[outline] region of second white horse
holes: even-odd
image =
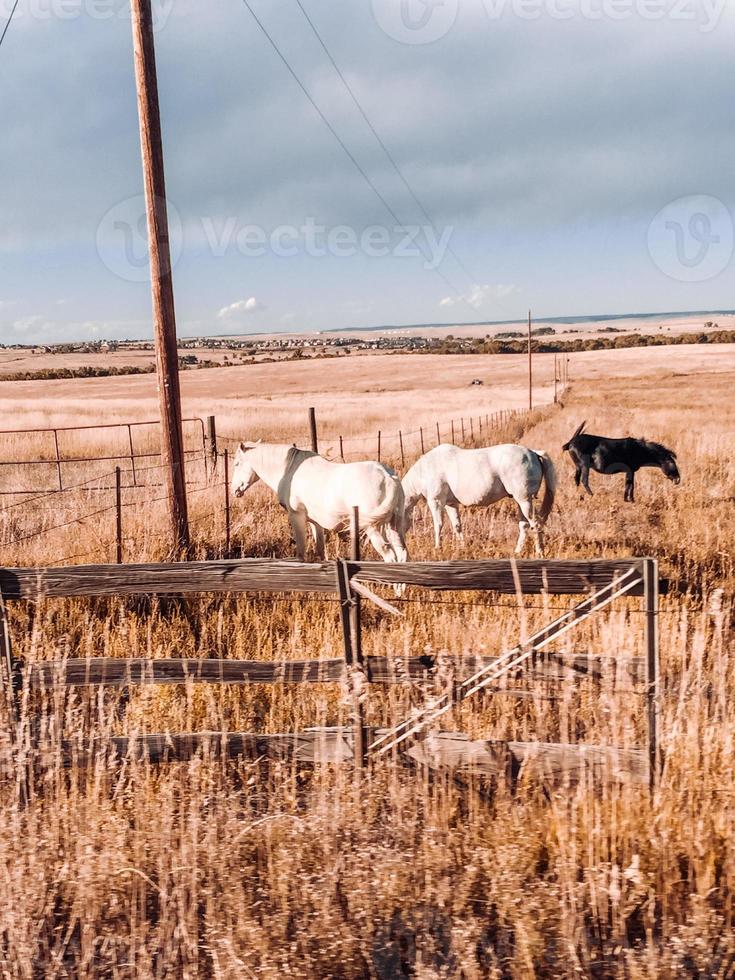
[[[445,511],[456,535],[461,539],[462,533],[459,506],[482,507],[511,496],[519,506],[520,516],[516,555],[523,550],[529,529],[535,533],[536,552],[543,555],[543,526],[553,506],[556,488],[556,472],[551,458],[544,452],[531,450],[516,444],[506,444],[477,449],[464,449],[444,443],[432,449],[417,461],[403,479],[406,512],[406,526],[410,526],[413,509],[420,498],[425,498],[433,520],[435,544],[438,548]],[[545,495],[537,512],[534,501],[541,487],[545,481]]]
[[[323,559],[325,554],[324,530],[342,530],[348,527],[353,508],[358,506],[360,524],[374,548],[386,562],[408,560],[403,529],[404,494],[400,480],[394,471],[381,463],[369,461],[345,464],[333,463],[313,452],[287,444],[241,443],[235,455],[231,485],[233,493],[239,497],[260,478],[276,493],[280,504],[286,509],[299,558],[305,560],[307,525],[311,526],[318,557]]]

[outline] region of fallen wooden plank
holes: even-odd
[[[442,591],[477,590],[516,595],[517,591],[516,574],[523,595],[544,594],[575,595],[598,591],[633,568],[643,571],[642,559],[580,561],[566,560],[501,560],[392,563],[372,562],[349,563],[351,575],[364,582],[387,584],[406,584]],[[633,588],[628,595],[639,596],[643,594],[642,580],[640,585]]]
[[[43,597],[68,597],[152,594],[161,595],[181,595],[195,593],[239,593],[253,591],[335,593],[333,563],[310,564],[293,561],[281,561],[261,559],[244,559],[179,563],[82,565],[41,568],[0,568],[0,589],[6,600],[30,599],[37,600]]]
[[[43,765],[51,765],[59,758],[65,767],[90,767],[97,761],[106,764],[110,757],[158,764],[188,761],[201,753],[230,758],[263,759],[309,764],[336,764],[353,760],[352,733],[338,729],[324,729],[297,733],[269,734],[202,732],[192,733],[161,733],[131,736],[117,736],[85,742],[63,741],[58,751],[40,749],[36,750],[36,760]]]
[[[28,683],[33,691],[68,686],[95,686],[124,687],[143,684],[180,684],[190,682],[216,684],[340,683],[344,677],[344,658],[273,661],[183,658],[178,659],[114,658],[107,657],[35,662],[27,668]],[[518,674],[535,682],[550,681],[560,682],[572,676],[600,679],[603,675],[602,658],[578,654],[554,654],[541,654],[532,666],[519,670]],[[404,684],[433,680],[440,662],[428,655],[417,657],[366,657],[366,669],[369,681],[376,684]],[[485,656],[453,656],[442,655],[441,665],[454,671],[457,681],[469,677],[478,670],[495,662],[496,658]],[[624,668],[634,682],[644,680],[646,671],[641,657],[624,661]]]
[[[297,764],[339,764],[353,761],[353,729],[336,727],[311,729],[296,733],[267,734],[202,732],[194,733],[163,733],[103,738],[87,741],[64,740],[58,747],[38,748],[33,754],[35,761],[43,766],[90,767],[96,764],[109,765],[111,758],[156,764],[188,761],[201,753],[230,758],[259,759]],[[648,764],[645,750],[568,744],[506,742],[498,740],[472,740],[459,733],[438,733],[411,747],[406,754],[417,763],[462,774],[503,777],[520,768],[519,776],[528,775],[547,781],[578,781],[592,767],[594,775],[637,785],[648,785]],[[380,730],[371,730],[370,739],[379,736]]]
[[[501,776],[507,773],[510,765],[520,770],[519,776],[526,775],[557,782],[566,778],[575,783],[591,768],[595,774],[618,781],[647,786],[649,781],[647,751],[643,749],[626,749],[610,746],[532,742],[508,742],[492,740],[471,740],[463,733],[439,733],[431,735],[407,749],[407,754],[416,761],[434,768],[446,768],[458,773],[491,776]]]

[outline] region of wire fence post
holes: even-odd
[[[405,467],[405,458],[402,431],[399,430],[398,437],[399,435],[399,443],[401,462],[402,467]]]
[[[133,441],[132,428],[131,423],[127,424],[128,433],[129,453],[131,464],[132,477],[133,481],[133,486],[137,486],[137,478],[135,462],[135,457]]]
[[[377,458],[378,462],[381,462],[381,430],[378,430],[377,439]]]
[[[224,463],[224,498],[225,520],[225,555],[229,558],[231,546],[231,531],[230,508],[230,491],[229,468],[229,452],[226,448],[223,455]]]
[[[216,417],[213,415],[207,417],[206,424],[206,438],[205,443],[209,457],[211,472],[212,476],[216,474],[218,462],[217,437],[216,432]],[[205,456],[205,469],[206,467],[206,454]]]
[[[116,562],[121,565],[123,561],[122,511],[122,499],[121,470],[120,466],[115,466],[115,498],[116,520]]]
[[[438,421],[437,420],[436,425],[437,445],[439,445],[441,441],[440,430],[440,425]]]
[[[422,456],[425,453],[424,442],[423,427],[420,427],[420,442]]]
[[[451,420],[450,426],[451,436],[451,441],[453,445],[455,441],[455,431],[454,420]],[[464,435],[463,438],[464,440]]]
[[[59,492],[63,490],[63,484],[61,464],[58,435],[58,431],[54,428],[53,432],[55,449],[55,458],[57,471],[58,485]]]
[[[318,437],[316,416],[314,407],[310,407],[308,411],[309,419],[310,438],[311,448],[313,452],[318,453]]]
[[[339,449],[340,457],[343,463],[345,461],[343,443],[343,438],[341,434],[339,437]]]

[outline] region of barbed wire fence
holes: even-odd
[[[127,517],[133,510],[152,518],[155,506],[168,500],[166,492],[150,497],[150,491],[165,488],[165,482],[156,477],[166,464],[142,465],[158,454],[147,451],[136,453],[132,437],[133,428],[154,423],[122,423],[77,427],[81,431],[124,429],[128,434],[128,450],[123,456],[105,455],[67,458],[60,454],[58,432],[72,432],[75,428],[14,431],[25,433],[52,433],[55,450],[53,459],[16,461],[17,466],[44,464],[56,467],[60,486],[34,493],[28,490],[0,490],[0,495],[22,497],[0,507],[0,544],[7,550],[44,539],[66,528],[77,527],[90,536],[97,534],[98,545],[73,554],[59,556],[52,564],[66,564],[91,557],[120,562],[129,557],[129,545],[136,539],[126,533]],[[529,419],[527,410],[510,409],[432,421],[409,429],[379,428],[371,435],[320,434],[313,408],[310,412],[312,447],[336,463],[372,458],[405,469],[433,447],[446,441],[467,447],[489,445]],[[189,518],[193,527],[209,526],[220,517],[220,552],[223,557],[231,554],[232,530],[230,483],[232,460],[240,440],[236,436],[218,433],[215,415],[205,419],[187,419],[196,426],[199,448],[186,450],[187,467],[195,463],[196,477],[186,483],[189,498],[208,493],[210,508]],[[62,468],[67,464],[91,464],[117,460],[127,463],[72,484],[64,485]],[[50,508],[48,503],[70,499],[80,506],[75,513],[61,515],[62,507]],[[166,533],[154,531],[149,522],[144,535],[150,541],[166,539]],[[111,503],[98,507],[100,493],[111,495]],[[30,526],[40,513],[40,526]],[[4,460],[1,466],[13,466],[13,461]],[[511,431],[508,437],[517,438],[519,433]]]

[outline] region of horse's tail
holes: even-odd
[[[545,451],[534,451],[540,462],[542,469],[543,478],[545,485],[545,492],[538,514],[538,518],[542,523],[546,521],[553,507],[557,488],[557,478],[556,469],[552,459]]]

